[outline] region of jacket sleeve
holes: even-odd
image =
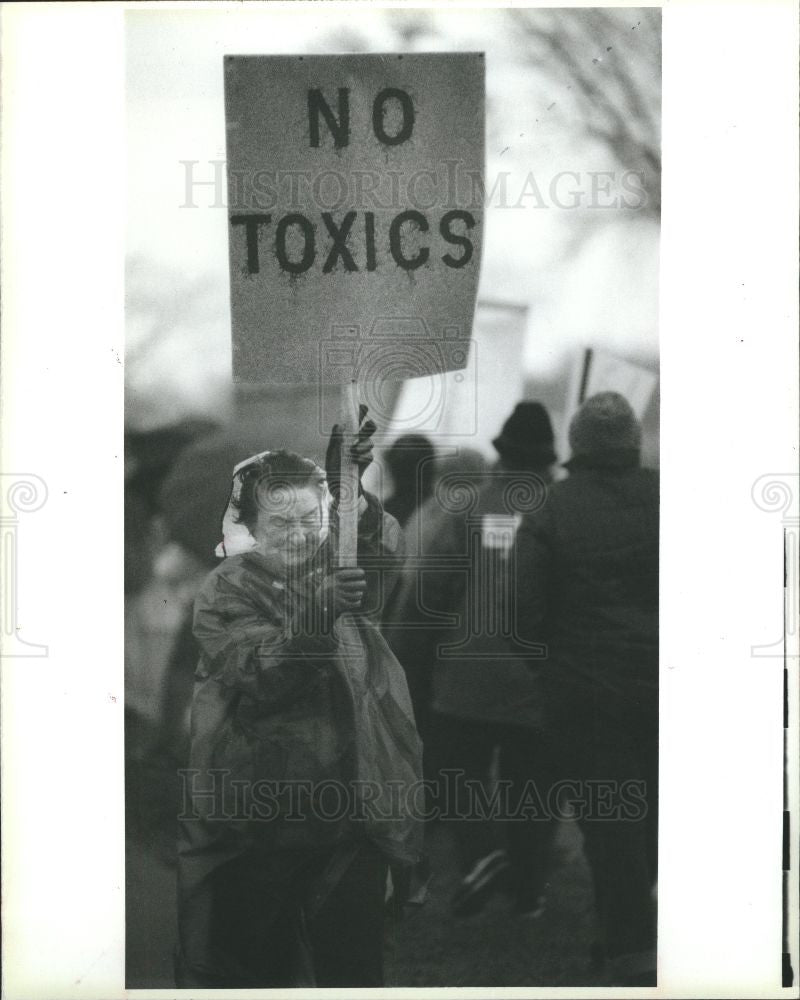
[[[336,641],[330,629],[321,626],[314,634],[282,619],[277,607],[270,609],[268,605],[254,599],[237,578],[219,575],[202,589],[195,603],[194,634],[202,650],[201,670],[227,688],[238,691],[259,702],[278,707],[301,696],[317,683],[336,650]]]
[[[541,511],[524,517],[517,533],[515,542],[516,558],[516,621],[519,638],[525,643],[539,643],[547,639],[549,607],[549,594],[552,583],[553,562],[552,539],[552,521],[550,510],[546,507]]]

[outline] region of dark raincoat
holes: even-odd
[[[371,496],[359,523],[359,564],[367,570],[368,590],[364,613],[341,615],[333,626],[308,628],[308,622],[320,623],[313,593],[330,565],[335,535],[324,543],[311,570],[294,584],[275,577],[256,550],[227,557],[208,577],[195,603],[194,632],[202,650],[193,701],[190,766],[184,777],[184,799],[179,842],[180,964],[197,969],[207,961],[211,921],[212,877],[218,867],[252,849],[280,858],[367,840],[379,848],[390,862],[411,865],[419,859],[422,826],[412,817],[404,793],[421,778],[421,751],[403,671],[376,625],[382,597],[391,592],[402,553],[402,533]]]

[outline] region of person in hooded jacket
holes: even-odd
[[[236,467],[219,553],[223,560],[207,578],[195,602],[194,632],[201,651],[192,709],[190,765],[183,774],[184,798],[179,841],[179,945],[175,968],[178,986],[199,988],[376,987],[383,985],[382,932],[388,864],[406,869],[419,861],[420,829],[400,794],[420,779],[420,749],[404,674],[378,629],[380,594],[391,592],[402,547],[401,531],[373,497],[362,493],[359,502],[358,567],[336,569],[335,549],[341,433],[334,428],[324,471],[309,460],[285,451],[262,453]],[[351,452],[361,471],[371,461],[373,423],[365,423]]]
[[[655,985],[656,913],[654,899],[657,853],[658,761],[658,614],[659,484],[657,471],[640,468],[641,428],[628,402],[616,392],[595,394],[582,405],[570,424],[569,478],[553,485],[542,508],[524,518],[516,538],[520,622],[525,640],[547,644],[547,658],[539,663],[557,769],[555,776],[573,800],[573,810],[581,824],[587,857],[592,871],[600,933],[594,957],[607,959],[609,976],[614,985]]]

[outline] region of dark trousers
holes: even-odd
[[[468,720],[437,714],[432,716],[426,749],[429,754],[430,774],[438,770],[438,798],[445,807],[445,816],[454,815],[452,822],[447,821],[455,836],[462,871],[466,874],[478,860],[500,847],[507,849],[512,870],[511,883],[520,895],[529,897],[540,894],[544,887],[555,824],[545,811],[531,807],[525,814],[520,808],[525,802],[532,806],[531,786],[542,793],[549,784],[551,766],[547,742],[536,732],[522,727]],[[485,802],[491,802],[492,771],[497,751],[497,776],[503,788],[495,810],[485,808]]]
[[[381,854],[370,845],[362,846],[316,913],[309,917],[309,905],[331,861],[331,852],[264,855],[252,851],[220,867],[215,873],[208,950],[202,973],[192,969],[183,985],[210,988],[270,988],[300,986],[335,987],[381,987],[383,983],[383,916],[387,865]]]
[[[657,877],[658,787],[658,732],[657,695],[652,691],[636,699],[624,700],[604,692],[576,689],[560,692],[549,706],[559,779],[579,784],[575,805],[584,838],[584,848],[592,873],[602,949],[608,958],[653,950],[656,945],[656,908],[651,892]]]

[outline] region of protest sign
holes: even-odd
[[[457,54],[326,56],[225,56],[225,78],[229,211],[229,249],[234,380],[247,382],[343,384],[341,423],[348,437],[357,427],[355,384],[394,381],[464,368],[467,362],[482,245],[484,133],[484,62],[482,54]],[[342,450],[339,561],[343,566],[355,564],[357,475],[346,448]]]
[[[225,64],[233,377],[240,382],[330,384],[404,378],[460,369],[466,366],[482,246],[484,134],[484,61],[481,53],[314,56],[225,56]]]
[[[515,303],[480,299],[477,304],[468,365],[463,372],[445,375],[434,375],[404,383],[394,410],[392,424],[398,434],[419,433],[430,436],[446,449],[461,447],[476,449],[493,459],[495,453],[492,442],[517,400],[525,396],[524,345],[528,324],[528,307]]]

